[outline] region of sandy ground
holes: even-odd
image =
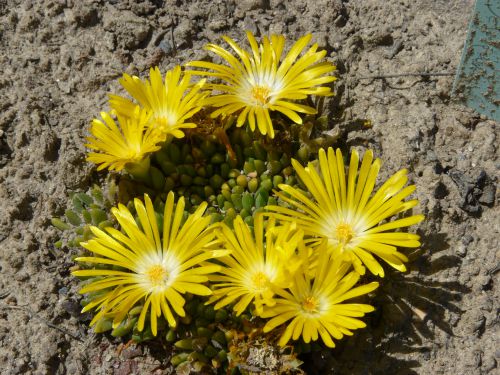
[[[49,219],[64,212],[70,191],[83,190],[98,176],[85,161],[84,138],[90,120],[106,107],[106,92],[118,90],[117,78],[124,72],[143,75],[151,65],[159,64],[162,71],[190,59],[208,56],[201,48],[208,42],[220,42],[223,33],[242,41],[246,28],[258,34],[285,33],[290,40],[310,32],[338,67],[337,96],[328,102],[332,129],[341,133],[343,145],[371,147],[383,161],[382,178],[404,167],[408,168],[427,220],[418,228],[424,245],[406,276],[394,276],[376,301],[377,313],[367,318],[368,328],[343,341],[330,355],[319,354],[308,358],[305,367],[311,374],[497,374],[500,357],[498,337],[499,277],[499,225],[498,194],[495,188],[500,163],[498,149],[498,125],[454,103],[450,95],[453,76],[370,78],[375,76],[413,72],[455,72],[459,61],[473,0],[341,0],[146,1],[0,0],[0,368],[2,374],[169,374],[168,355],[160,344],[128,348],[118,354],[124,342],[102,335],[96,336],[86,327],[87,317],[80,316],[76,281],[69,274],[71,254],[53,247],[57,234]],[[372,121],[370,130],[358,126],[364,118]]]

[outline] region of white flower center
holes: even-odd
[[[178,272],[179,262],[172,254],[166,254],[160,255],[156,254],[152,254],[144,259],[137,273],[138,281],[148,292],[162,291],[170,287],[177,279],[179,271]]]

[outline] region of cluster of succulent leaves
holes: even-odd
[[[306,161],[310,156],[296,145],[289,144],[287,152],[261,140],[254,140],[253,135],[250,131],[239,128],[232,128],[219,137],[214,134],[207,136],[200,135],[195,130],[187,132],[187,138],[173,141],[152,155],[150,173],[145,180],[125,175],[120,180],[120,189],[123,201],[130,202],[132,198],[146,193],[151,197],[159,197],[159,201],[165,201],[167,194],[171,191],[186,198],[186,211],[193,212],[203,200],[209,203],[208,213],[212,218],[212,222],[222,221],[231,226],[234,218],[239,214],[247,224],[252,225],[254,213],[262,212],[266,205],[278,203],[271,191],[283,183],[293,186],[298,184],[291,162],[292,157]]]
[[[75,192],[70,194],[70,198],[71,204],[70,208],[66,209],[62,217],[55,217],[51,219],[52,225],[61,231],[66,232],[67,235],[58,240],[54,244],[56,248],[60,248],[64,246],[73,247],[78,247],[82,241],[86,241],[93,237],[89,226],[96,226],[102,229],[113,224],[113,220],[109,212],[110,207],[114,204],[114,196],[116,192],[116,188],[114,184],[110,184],[112,190],[109,196],[104,196],[102,188],[98,185],[94,185],[88,193],[82,192]]]

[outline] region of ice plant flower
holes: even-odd
[[[378,287],[378,282],[373,282],[352,288],[359,281],[360,275],[354,271],[346,274],[350,266],[346,263],[330,256],[329,252],[323,249],[313,279],[301,272],[296,273],[291,287],[287,290],[278,290],[274,306],[264,306],[264,311],[261,315],[262,318],[271,318],[264,327],[264,332],[268,332],[291,320],[280,339],[279,345],[284,346],[290,339],[297,340],[301,335],[305,343],[317,340],[320,336],[327,347],[335,347],[334,339],[339,340],[345,335],[352,335],[352,330],[366,327],[365,323],[357,319],[374,310],[372,306],[366,304],[352,303],[342,303],[346,300],[369,293]],[[326,247],[325,240],[322,245]]]
[[[94,309],[99,310],[90,324],[94,324],[103,317],[113,318],[113,326],[117,327],[134,305],[139,304],[143,305],[138,321],[138,330],[143,331],[146,316],[149,310],[152,335],[157,335],[157,318],[163,315],[171,327],[177,326],[173,312],[182,317],[185,316],[183,294],[210,295],[212,290],[202,284],[208,280],[208,275],[217,271],[220,267],[205,261],[219,255],[217,250],[208,249],[214,244],[214,233],[208,229],[210,217],[202,217],[207,205],[205,202],[182,224],[185,202],[181,197],[174,208],[174,193],[168,194],[164,212],[162,236],[160,234],[154,208],[149,196],[145,194],[145,204],[136,198],[134,202],[138,217],[138,222],[123,204],[113,208],[112,212],[121,227],[122,231],[109,227],[103,231],[96,227],[90,227],[95,238],[81,245],[96,256],[80,257],[76,261],[99,265],[94,269],[86,269],[74,271],[74,276],[99,278],[79,290],[81,294],[102,291],[103,295],[85,306],[82,312]],[[115,266],[108,268],[101,266]]]
[[[221,268],[218,275],[211,275],[210,279],[214,287],[214,292],[207,303],[215,303],[215,310],[236,302],[233,308],[239,316],[253,300],[257,313],[261,312],[264,304],[273,305],[273,296],[277,288],[289,286],[292,274],[301,266],[298,258],[294,256],[297,248],[302,241],[303,233],[295,229],[294,225],[290,224],[278,228],[274,219],[269,220],[265,225],[263,215],[256,215],[253,233],[239,215],[234,220],[234,231],[224,224],[219,224],[218,236],[223,243],[222,247],[231,251],[230,255],[218,259],[225,267]]]
[[[310,199],[297,189],[283,184],[278,187],[283,191],[278,193],[279,197],[293,207],[267,206],[273,216],[285,221],[294,221],[307,235],[312,236],[312,243],[319,243],[323,237],[327,239],[329,250],[337,257],[341,257],[346,261],[351,262],[356,270],[363,275],[365,271],[363,264],[375,275],[384,276],[384,270],[373,255],[382,259],[397,270],[406,271],[404,262],[409,260],[404,254],[397,251],[397,247],[415,248],[420,246],[419,235],[396,231],[395,230],[416,224],[423,220],[423,215],[414,215],[389,221],[393,217],[417,205],[417,200],[404,200],[416,190],[414,185],[404,186],[408,180],[406,168],[391,176],[374,194],[374,187],[380,166],[380,159],[373,160],[372,150],[365,152],[358,174],[359,154],[353,149],[347,176],[341,151],[329,148],[327,153],[323,148],[319,152],[319,174],[314,164],[310,163],[305,169],[295,160],[291,161],[295,170],[314,199]]]
[[[119,80],[121,84],[135,101],[130,100],[121,96],[109,94],[111,108],[120,114],[130,117],[134,115],[134,108],[138,104],[151,115],[151,127],[160,130],[164,136],[170,135],[181,139],[184,135],[183,128],[196,128],[196,123],[186,122],[202,108],[202,100],[208,93],[201,91],[206,80],[200,80],[194,85],[190,83],[191,79],[191,73],[182,73],[180,65],[166,72],[164,82],[158,67],[150,68],[150,80],[142,80],[138,77],[126,74]]]
[[[95,118],[91,123],[90,132],[92,136],[85,138],[88,142],[85,146],[92,150],[88,155],[87,160],[98,165],[98,170],[106,169],[120,171],[127,165],[139,164],[145,159],[147,155],[160,149],[161,136],[153,129],[147,127],[149,120],[149,115],[144,111],[139,111],[137,107],[134,111],[135,116],[129,117],[118,116],[117,123],[107,112],[101,112],[101,116],[104,122]]]
[[[298,113],[315,114],[316,109],[296,102],[310,95],[331,96],[330,88],[321,85],[334,81],[336,77],[325,75],[335,70],[335,66],[328,62],[318,62],[326,56],[326,51],[317,51],[317,44],[313,45],[299,57],[312,38],[311,34],[302,37],[293,45],[288,53],[284,56],[285,36],[272,35],[264,38],[259,45],[251,32],[246,32],[251,51],[244,50],[232,39],[226,36],[222,37],[234,51],[236,55],[217,45],[209,44],[205,48],[221,57],[229,65],[200,61],[189,62],[186,66],[208,69],[210,71],[196,71],[196,74],[219,78],[223,83],[207,85],[213,89],[221,93],[206,99],[206,104],[219,108],[212,113],[212,117],[225,116],[238,112],[237,126],[242,126],[247,120],[252,131],[257,127],[260,132],[274,138],[274,130],[269,111],[278,111],[300,125],[302,120]]]

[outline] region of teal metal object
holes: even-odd
[[[465,105],[494,120],[500,121],[500,82],[500,0],[477,0],[469,27],[460,65],[454,82],[453,93],[454,97]]]

